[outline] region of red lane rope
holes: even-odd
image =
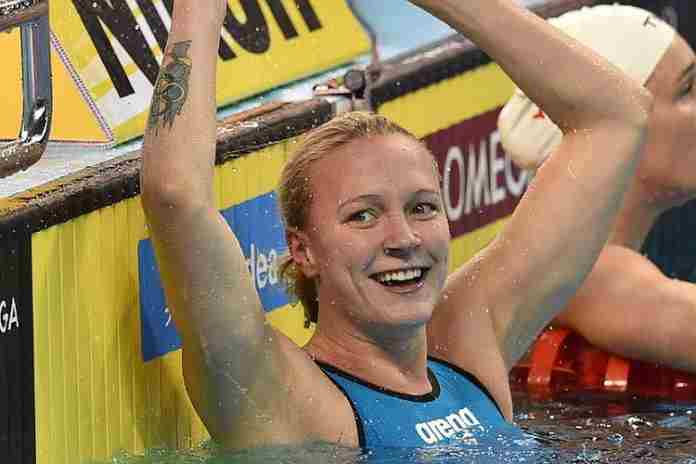
[[[659,365],[627,359],[599,350],[577,334],[566,328],[551,328],[544,331],[533,345],[527,354],[511,371],[510,378],[513,390],[525,391],[533,397],[540,399],[549,398],[556,393],[586,390],[610,393],[623,393],[677,400],[696,400],[696,375]]]

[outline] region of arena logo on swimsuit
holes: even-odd
[[[19,323],[18,310],[15,298],[8,301],[4,300],[0,300],[0,335],[8,334],[19,328]]]
[[[233,230],[245,255],[248,268],[264,309],[267,313],[289,303],[289,299],[277,274],[276,265],[280,256],[286,252],[287,247],[274,193],[268,193],[222,211],[222,215]],[[148,361],[179,349],[181,345],[181,339],[173,323],[165,301],[165,297],[155,259],[153,247],[150,240],[142,240],[138,246],[142,349],[143,359]]]
[[[426,444],[431,445],[453,438],[464,444],[475,445],[478,443],[473,434],[472,429],[477,428],[481,428],[481,423],[469,408],[464,408],[443,418],[440,418],[416,424],[415,429],[419,436]]]

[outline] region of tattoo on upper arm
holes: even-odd
[[[175,117],[181,113],[188,95],[189,81],[192,65],[192,61],[188,54],[192,40],[174,43],[165,54],[164,60],[170,60],[162,69],[155,85],[148,123],[148,129],[153,130],[156,135],[160,127],[172,127]]]

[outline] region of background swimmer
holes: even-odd
[[[696,283],[696,241],[691,240],[696,229],[696,200],[690,200],[686,204],[671,209],[660,216],[648,235],[640,251],[651,260],[663,273],[671,278]]]
[[[567,131],[558,154],[537,178],[500,237],[478,257],[446,280],[449,231],[432,156],[417,139],[378,115],[353,114],[339,117],[309,135],[283,173],[290,188],[285,205],[288,241],[294,267],[317,291],[318,324],[313,340],[302,350],[266,323],[237,241],[214,206],[215,105],[216,53],[226,1],[177,0],[165,60],[189,65],[169,85],[157,85],[157,109],[174,108],[183,94],[187,100],[171,119],[151,117],[143,149],[142,196],[169,304],[183,340],[183,373],[190,398],[215,440],[229,448],[323,440],[356,446],[418,446],[475,440],[484,434],[509,433],[512,407],[507,377],[510,367],[581,284],[603,246],[629,180],[638,164],[652,98],[640,85],[510,0],[419,0],[413,2],[450,23],[492,56]],[[569,74],[584,76],[583,82],[570,82],[554,71],[562,65]],[[578,213],[574,199],[592,194],[592,199]],[[186,57],[171,54],[187,41],[192,41]],[[591,147],[613,143],[611,153],[595,153]],[[567,175],[569,163],[580,165],[570,182]]]
[[[696,92],[694,88],[696,58],[688,43],[668,25],[649,12],[635,7],[613,5],[595,7],[569,13],[551,22],[608,58],[649,89],[656,100],[649,122],[645,155],[631,184],[608,242],[592,272],[578,294],[555,322],[574,329],[599,348],[634,359],[665,364],[696,373],[696,285],[668,278],[639,251],[651,228],[663,212],[696,196]],[[547,118],[540,118],[538,108],[524,108],[526,97],[518,93],[502,112],[499,123],[504,147],[517,163],[532,169],[537,168],[561,137],[560,132]],[[609,143],[604,148],[596,147],[596,152],[610,152],[614,147]],[[644,26],[637,25],[642,19]]]

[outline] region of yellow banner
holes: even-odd
[[[55,129],[51,135],[54,140],[106,142],[123,142],[143,134],[151,97],[171,22],[172,0],[53,0],[50,4],[55,97]],[[369,40],[344,0],[230,0],[218,50],[218,105],[222,106],[345,63],[369,50]],[[21,113],[19,43],[19,34],[17,30],[0,39],[0,53],[10,72],[3,72],[0,81],[4,89],[18,89],[3,97],[6,109],[0,117],[0,138],[8,139],[16,137]]]

